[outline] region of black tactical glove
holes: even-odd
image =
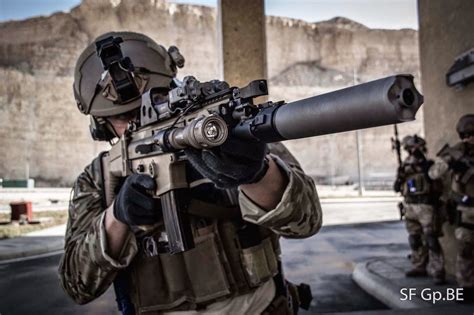
[[[400,179],[396,179],[393,185],[393,190],[396,192],[401,192],[401,189],[402,183]]]
[[[449,166],[454,172],[459,173],[463,173],[467,171],[469,167],[464,163],[458,160],[452,160],[449,162]]]
[[[225,143],[218,147],[207,150],[207,149],[200,150],[192,148],[188,148],[184,150],[185,153],[193,167],[202,175],[212,181],[218,188],[231,188],[243,184],[253,183],[259,181],[265,174],[268,168],[268,164],[264,160],[266,153],[266,144],[259,142],[239,139],[235,137],[229,136]]]
[[[123,223],[129,225],[151,225],[157,222],[161,216],[161,208],[158,199],[153,198],[148,191],[152,191],[156,189],[156,183],[150,176],[141,174],[133,174],[127,177],[114,201],[114,207],[113,211],[116,218]]]
[[[393,190],[396,192],[401,192],[402,182],[403,184],[403,179],[405,176],[404,169],[401,165],[397,170],[397,176],[395,181],[393,185]]]

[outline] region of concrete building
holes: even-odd
[[[424,121],[425,133],[429,151],[435,153],[446,143],[454,144],[460,140],[454,127],[461,116],[468,113],[474,113],[474,84],[467,85],[461,91],[447,86],[445,75],[453,63],[456,57],[470,49],[474,48],[474,37],[471,33],[474,29],[474,1],[468,0],[445,1],[441,0],[418,0],[419,22],[419,39],[422,85],[425,99],[424,112]],[[442,239],[442,244],[445,252],[447,269],[449,273],[453,274],[456,249],[453,233],[453,226],[445,224],[445,235]]]
[[[422,85],[425,98],[424,113],[424,127],[429,150],[432,154],[437,151],[446,143],[454,143],[459,140],[455,128],[457,120],[464,114],[474,112],[474,83],[459,90],[447,86],[445,75],[457,56],[474,47],[474,38],[471,33],[474,28],[474,1],[466,0],[451,1],[435,0],[418,0],[419,20],[419,37]],[[223,78],[234,84],[241,84],[260,77],[266,77],[266,56],[265,37],[264,0],[253,1],[249,0],[238,1],[220,0],[218,5],[219,23],[218,29],[222,52]],[[453,226],[444,224],[445,233],[442,242],[446,254],[447,270],[453,275],[456,246],[453,235]]]

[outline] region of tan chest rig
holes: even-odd
[[[139,239],[139,252],[129,268],[131,296],[136,309],[136,313],[147,313],[156,314],[161,311],[202,309],[214,302],[251,292],[277,274],[280,251],[278,236],[269,230],[243,221],[238,208],[222,209],[215,205],[203,203],[199,201],[195,213],[210,213],[213,218],[197,216],[190,216],[195,244],[195,248],[186,252],[173,255],[165,252],[160,252],[160,240],[162,229],[157,229],[153,234]]]
[[[421,166],[413,161],[409,160],[408,162],[404,163],[403,168],[405,175],[405,179],[402,186],[402,192],[403,196],[419,196],[426,195],[430,194],[431,190],[431,183],[426,173]]]

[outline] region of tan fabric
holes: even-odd
[[[196,315],[200,314],[211,315],[234,314],[260,314],[268,306],[275,296],[275,285],[273,280],[269,280],[255,291],[254,292],[217,302],[207,306],[205,310],[195,311],[186,311],[164,312],[163,315]]]
[[[428,172],[430,178],[433,179],[442,179],[449,171],[449,165],[444,160],[440,158],[436,158],[434,163],[430,168]]]
[[[306,176],[298,165],[288,165],[275,155],[272,156],[278,166],[286,172],[289,178],[289,183],[280,202],[273,210],[269,211],[264,210],[247,197],[244,193],[240,191],[239,196],[239,201],[243,219],[249,222],[272,229],[277,234],[290,238],[295,238],[308,237],[318,232],[322,224],[322,210],[319,202],[314,202],[314,199],[318,200],[317,192],[314,182],[310,177]]]
[[[454,235],[457,241],[458,249],[456,256],[456,278],[459,285],[463,287],[474,287],[474,230],[461,226],[456,227]],[[469,193],[468,187],[459,183],[464,174],[457,174],[452,172],[449,167],[448,161],[453,158],[449,154],[437,159],[435,163],[431,168],[429,173],[430,177],[435,179],[442,178],[449,178],[450,183],[446,187],[446,191],[445,195],[449,196],[453,194],[464,194]],[[457,206],[458,213],[461,217],[461,223],[474,224],[474,207],[469,207],[462,205]],[[453,146],[453,150],[464,154],[463,145],[461,142]]]
[[[433,224],[433,212],[434,210],[432,206],[427,204],[421,204],[403,203],[406,210],[405,219],[406,217],[406,227],[409,234],[415,236],[421,237],[424,243],[416,250],[412,249],[411,257],[411,261],[415,269],[422,269],[426,268],[430,275],[435,276],[444,274],[444,258],[442,252],[436,253],[428,249],[426,242],[426,235],[436,235]]]
[[[118,270],[131,266],[132,262],[136,262],[138,247],[134,235],[130,234],[122,250],[122,254],[118,260],[112,259],[107,253],[107,242],[103,224],[103,214],[104,208],[102,195],[100,163],[99,159],[95,159],[77,179],[73,189],[73,196],[70,203],[68,225],[66,233],[65,252],[60,262],[59,271],[62,285],[67,294],[78,303],[86,303],[98,297],[110,286]],[[270,229],[277,234],[290,237],[304,237],[314,234],[319,230],[322,220],[321,209],[314,184],[311,178],[305,175],[297,163],[290,159],[288,163],[278,159],[278,165],[287,172],[290,181],[281,202],[275,209],[265,212],[241,194],[239,200],[242,213],[252,213],[251,219],[262,226]],[[285,152],[284,146],[279,145],[280,152]],[[261,215],[266,218],[260,220]]]
[[[455,230],[455,236],[458,246],[458,250],[456,258],[456,278],[459,285],[463,287],[474,287],[474,230],[463,227],[457,227]],[[461,212],[462,222],[470,224],[474,224],[474,207],[457,207]]]
[[[103,210],[101,202],[100,184],[97,180],[100,169],[100,159],[95,159],[76,180],[73,190],[73,195],[69,207],[69,215],[65,240],[65,251],[59,266],[59,273],[64,290],[79,304],[86,303],[105,292],[112,282],[118,270],[122,269],[129,265],[138,250],[132,233],[130,234],[119,260],[114,260],[107,255],[105,235],[103,227]]]
[[[459,285],[463,287],[474,287],[474,230],[469,229],[461,227],[455,228],[455,235],[458,245],[458,250],[456,258],[456,279]]]

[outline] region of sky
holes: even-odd
[[[301,19],[310,22],[314,22],[331,19],[336,16],[341,16],[346,17],[372,28],[385,28],[390,29],[409,28],[418,29],[416,0],[265,0],[265,9],[267,15],[281,16]],[[80,3],[80,0],[0,0],[0,21],[23,19],[39,15],[48,15],[58,11],[67,11]],[[170,0],[170,2],[196,4],[211,6],[215,7],[217,4],[217,0]]]

